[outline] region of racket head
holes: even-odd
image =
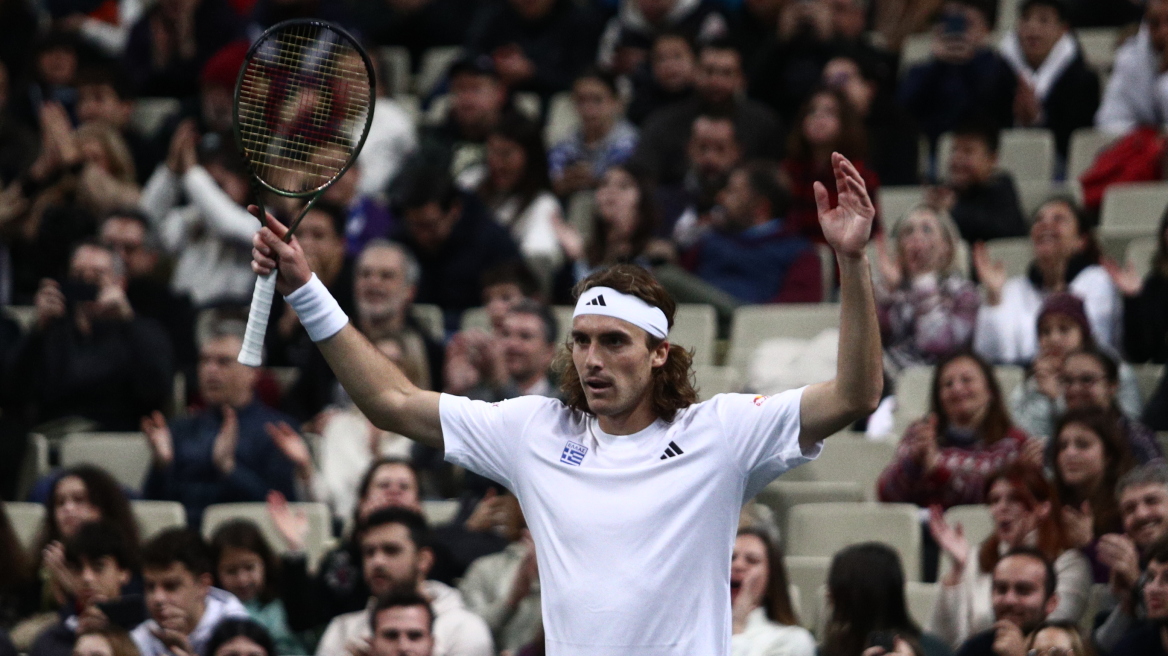
[[[278,23],[264,32],[249,48],[237,80],[233,113],[233,125],[238,148],[255,181],[271,192],[286,197],[309,197],[322,191],[343,175],[356,159],[368,135],[373,115],[376,85],[375,71],[366,51],[351,34],[331,22],[309,19],[296,19]]]

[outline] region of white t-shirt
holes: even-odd
[[[543,596],[543,615],[548,656],[726,656],[730,653],[731,613],[729,582],[732,549],[741,506],[778,475],[819,455],[821,444],[806,454],[799,447],[801,388],[770,397],[726,393],[680,411],[671,424],[660,420],[634,435],[614,436],[601,432],[594,416],[573,412],[558,400],[528,396],[493,404],[442,394],[440,409],[446,460],[505,484],[518,497],[535,542]]]

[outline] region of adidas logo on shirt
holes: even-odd
[[[597,297],[585,304],[591,306],[607,306],[605,301],[603,295],[598,295]]]
[[[661,457],[660,460],[664,460],[675,457],[684,453],[684,452],[675,442],[671,441]]]

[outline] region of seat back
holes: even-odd
[[[944,514],[946,521],[951,525],[961,524],[965,536],[971,547],[975,549],[985,541],[993,532],[993,520],[988,507],[982,503],[975,505],[960,505],[949,508]]]
[[[1124,257],[1124,261],[1129,265],[1133,265],[1136,270],[1143,279],[1151,271],[1152,260],[1157,248],[1157,241],[1156,237],[1145,237],[1131,240],[1127,245]]]
[[[755,349],[763,342],[770,338],[783,337],[802,339],[811,339],[826,329],[839,327],[839,305],[831,303],[809,304],[748,305],[735,309],[732,322],[730,355],[727,363],[741,371],[747,371]]]
[[[887,544],[899,553],[905,570],[906,580],[920,581],[921,533],[918,507],[912,504],[848,503],[810,503],[796,506],[791,509],[788,522],[787,553],[792,556],[832,556],[841,549],[855,544],[873,541]]]
[[[1147,364],[1132,365],[1136,376],[1141,398],[1145,403],[1149,401],[1165,374],[1165,365],[1152,363],[1146,363]]]
[[[699,401],[707,401],[717,394],[742,392],[742,379],[740,373],[732,367],[727,367],[705,364],[707,365],[695,365],[694,369],[696,384],[698,391]]]
[[[423,98],[428,97],[441,80],[445,77],[450,66],[461,53],[461,46],[442,46],[431,48],[423,53],[417,76],[414,81],[417,95]]]
[[[1106,238],[1133,238],[1155,236],[1159,221],[1168,205],[1168,182],[1146,182],[1117,184],[1109,186],[1104,193],[1099,230],[1100,236]]]
[[[152,453],[144,434],[137,432],[94,432],[90,433],[71,433],[61,443],[60,452],[61,466],[68,467],[81,464],[93,464],[106,470],[121,484],[136,490],[141,490],[151,464]]]
[[[439,306],[430,304],[412,304],[411,311],[413,318],[417,321],[421,328],[427,332],[429,337],[437,341],[442,342],[445,336],[445,331],[444,316],[442,310]]]
[[[1067,180],[1077,180],[1089,169],[1100,152],[1113,143],[1119,135],[1101,131],[1090,127],[1078,128],[1072,133],[1069,148],[1067,171]]]
[[[186,526],[186,515],[185,510],[181,503],[171,501],[133,500],[130,505],[139,529],[140,539],[145,542],[162,531],[172,528],[181,528]]]
[[[799,617],[800,625],[812,631],[816,630],[819,623],[819,600],[822,596],[820,591],[825,585],[831,562],[831,556],[795,556],[787,555],[784,559],[789,583],[798,588],[800,603],[795,609]]]
[[[1008,277],[1012,277],[1025,275],[1033,256],[1032,245],[1028,237],[1009,238],[997,239],[986,242],[986,246],[991,259],[1003,263],[1006,267]]]
[[[779,528],[780,542],[785,542],[788,532],[788,522],[790,510],[796,506],[808,503],[839,502],[863,502],[867,496],[858,483],[850,481],[788,481],[781,478],[772,482],[757,495],[756,500],[771,509]]]
[[[454,520],[458,513],[460,508],[460,504],[458,500],[426,500],[422,502],[422,513],[426,519],[429,526],[432,527],[444,526],[449,524]]]
[[[207,507],[203,516],[201,534],[209,541],[219,526],[229,521],[239,519],[250,520],[259,526],[265,538],[276,553],[281,554],[289,550],[286,543],[269,516],[265,502],[260,502],[215,504]],[[314,568],[316,564],[333,543],[331,529],[331,516],[328,506],[322,503],[290,503],[293,512],[303,512],[308,520],[309,527],[304,546],[310,568]]]
[[[846,482],[856,485],[863,494],[865,499],[874,500],[876,483],[881,473],[896,455],[896,444],[890,441],[866,439],[860,434],[842,433],[828,439],[819,458],[796,468],[783,475],[782,481],[815,481]]]
[[[1002,169],[1011,173],[1016,181],[1039,181],[1048,183],[1053,179],[1055,156],[1055,141],[1052,133],[1049,129],[1015,128],[1002,130],[999,154],[999,162]]]
[[[41,530],[46,513],[43,504],[26,502],[4,502],[4,509],[20,543],[27,553],[36,548],[36,540]]]
[[[935,583],[913,582],[905,582],[905,598],[911,618],[920,626],[925,627],[930,625],[935,605],[940,591],[939,584]]]

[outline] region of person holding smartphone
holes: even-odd
[[[128,630],[145,619],[145,609],[140,595],[122,595],[123,591],[132,581],[136,567],[135,547],[127,542],[121,531],[108,522],[94,522],[85,525],[65,546],[65,561],[75,580],[72,612],[64,614],[61,621],[48,627],[35,639],[29,656],[71,656],[79,635],[113,626]]]

